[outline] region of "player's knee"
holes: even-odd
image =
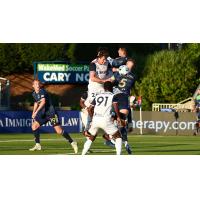
[[[64,129],[60,128],[56,130],[56,133],[60,135],[63,134],[63,130]]]
[[[121,138],[121,135],[119,131],[116,132],[116,133],[112,135],[113,139]]]
[[[32,124],[32,125],[31,129],[32,127],[32,131],[35,131],[40,127],[36,124]]]

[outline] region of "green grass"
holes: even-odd
[[[135,155],[200,155],[200,136],[170,136],[148,135],[129,135],[129,142],[133,150]],[[33,134],[0,134],[0,154],[3,155],[53,155],[58,154],[69,155],[73,155],[73,151],[69,143],[67,143],[61,136],[54,134],[41,134],[41,142],[43,149],[42,151],[31,152],[27,150],[34,145],[33,138]],[[115,155],[115,149],[108,147],[103,144],[104,141],[101,135],[99,135],[93,144],[91,148],[92,152],[90,155]],[[81,134],[72,134],[71,136],[78,142],[79,150],[79,155],[81,153],[85,139]],[[124,146],[123,148],[122,154],[127,155]]]

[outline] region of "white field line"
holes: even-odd
[[[8,140],[0,140],[0,143],[4,143],[17,142],[31,142],[35,140],[33,139],[12,139]],[[135,138],[139,137],[143,137],[148,138],[146,137],[152,138],[165,137],[169,137],[167,136],[160,136],[156,135],[154,136],[150,135],[152,136],[144,135],[128,135],[128,138],[136,137]],[[65,141],[65,139],[63,138],[59,138],[55,139],[56,138],[52,139],[41,139],[41,141]],[[74,141],[79,140],[85,140],[84,136],[82,137],[73,139],[76,140]],[[142,142],[137,141],[137,143],[152,143],[152,141],[145,141],[147,142],[140,141]],[[162,141],[164,142],[160,142],[158,143],[172,144],[170,141],[169,143]],[[103,138],[100,136],[96,137],[99,138]],[[197,140],[198,144],[200,143]],[[73,138],[73,136],[71,137]]]

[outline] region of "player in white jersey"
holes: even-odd
[[[86,101],[86,103],[91,103],[97,94],[98,94],[104,91],[103,84],[104,83],[107,81],[109,81],[112,74],[111,66],[109,64],[107,60],[107,54],[103,52],[99,52],[96,59],[90,63],[89,81],[88,88],[88,97]]]
[[[109,136],[111,138],[115,140],[116,155],[120,155],[121,154],[122,142],[121,135],[118,129],[114,123],[112,119],[112,118],[111,114],[113,106],[117,116],[117,120],[119,124],[121,123],[120,112],[119,114],[118,104],[115,100],[115,96],[112,92],[112,87],[113,87],[111,82],[108,81],[104,83],[104,90],[106,90],[102,93],[97,95],[91,104],[92,104],[89,108],[89,113],[92,118],[92,121],[91,126],[88,132],[90,135],[89,139],[85,142],[84,147],[81,155],[85,155],[88,151],[89,150],[92,143],[95,139],[98,131],[100,129],[104,130]]]

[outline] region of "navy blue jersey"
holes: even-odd
[[[114,93],[122,92],[129,96],[130,96],[131,90],[135,81],[135,75],[131,72],[130,72],[126,75],[125,76],[121,75],[118,72],[114,73],[114,74],[112,78],[114,79]]]
[[[43,109],[42,107],[43,112],[55,112],[54,107],[53,107],[51,99],[49,95],[46,91],[45,89],[40,89],[39,93],[36,93],[35,90],[32,94],[33,97],[35,102],[39,103],[39,105],[43,97],[44,99],[45,97],[45,105]]]
[[[113,59],[109,59],[109,62],[112,67],[118,68],[122,65],[125,65],[128,59],[127,57],[120,57]]]

